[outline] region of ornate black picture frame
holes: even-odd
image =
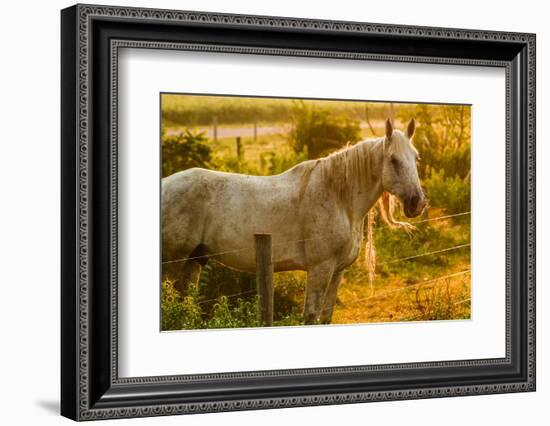
[[[62,174],[61,393],[61,414],[75,420],[84,420],[255,409],[527,391],[535,391],[535,35],[530,34],[314,20],[85,5],[76,5],[61,12],[62,86]],[[117,51],[121,47],[172,49],[368,60],[502,67],[506,72],[506,198],[506,354],[505,358],[421,363],[353,366],[195,375],[118,378],[117,330]]]

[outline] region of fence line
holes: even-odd
[[[460,213],[449,215],[445,215],[433,218],[429,218],[427,219],[410,222],[408,222],[412,225],[416,224],[421,223],[439,220],[462,216],[471,214],[470,210],[467,212]]]
[[[216,298],[209,299],[205,300],[202,300],[198,302],[195,303],[199,304],[202,304],[213,301],[219,301],[220,297],[224,297],[229,298],[235,297],[241,295],[249,294],[252,293],[256,293],[256,289],[252,289],[252,290],[243,291],[243,292],[236,293],[229,295],[221,295]]]
[[[470,269],[467,270],[420,282],[379,294],[373,294],[367,297],[358,299],[346,304],[354,304],[386,296],[398,292],[404,291],[410,288],[428,284],[470,272]],[[469,243],[421,254],[399,258],[380,263],[379,265],[391,264],[427,256],[456,250],[472,245]],[[172,260],[162,262],[162,264],[168,264],[182,262],[189,260],[201,259],[219,256],[226,254],[249,250],[253,250],[255,246],[253,246],[234,249],[221,252]],[[219,301],[220,297],[230,298],[258,292],[256,288],[249,290],[227,295],[221,295],[217,297],[197,302],[197,304],[202,304],[214,301]],[[459,214],[445,215],[413,222],[409,222],[413,225],[419,223],[427,222],[451,218],[470,214],[470,212],[457,213]],[[272,246],[283,246],[303,242],[317,240],[326,240],[326,237],[317,237],[304,239],[294,240],[272,244]],[[468,302],[471,299],[465,299],[454,303],[455,305]],[[334,307],[324,309],[333,309]]]
[[[407,285],[403,288],[399,288],[362,298],[349,302],[345,303],[345,305],[351,305],[369,300],[376,299],[400,292],[403,292],[411,288],[422,286],[446,279],[451,278],[469,273],[471,269],[465,270],[439,277],[423,281],[420,281],[413,284]],[[214,301],[218,301],[222,297],[230,298],[253,293],[257,293],[257,289],[253,289],[228,295],[221,295],[216,298],[213,298],[196,302],[198,304],[202,304]],[[454,305],[462,304],[471,300],[471,298],[467,298],[454,303]],[[331,309],[335,307],[330,307],[322,310],[321,312]]]
[[[471,245],[470,243],[466,244],[460,245],[426,253],[396,259],[384,262],[378,264],[378,266],[395,263],[403,261],[426,256],[440,253],[454,250],[466,247]],[[182,262],[189,260],[203,259],[209,257],[213,257],[245,250],[253,250],[255,247],[249,247],[245,248],[242,248],[204,255],[165,261],[161,264],[168,264]],[[309,241],[322,239],[326,239],[326,237],[320,237],[316,238],[313,238],[297,240],[290,241],[281,243],[273,244],[273,246],[278,246],[294,244],[296,243]]]
[[[241,251],[247,250],[251,250],[255,247],[248,247],[246,248],[242,248],[230,250],[225,251],[216,253],[203,255],[199,256],[190,257],[177,259],[167,261],[163,261],[162,264],[169,264],[182,262],[190,260],[203,259],[209,257],[213,257],[236,252]]]
[[[397,321],[404,321],[402,320],[410,321],[414,321],[423,317],[424,315],[425,314],[420,314],[411,318],[403,317]],[[469,302],[470,300],[471,302],[471,298],[467,298],[454,303],[453,304],[453,305],[457,305]]]
[[[182,262],[190,260],[202,259],[212,257],[214,257],[246,250],[254,250],[254,246],[252,245],[249,247],[245,247],[214,253],[191,257],[176,259],[167,261],[163,261],[162,264],[168,264]],[[302,242],[317,240],[323,240],[328,239],[325,237],[317,237],[313,238],[309,238],[296,240],[292,240],[285,242],[276,243],[272,244],[273,247],[294,244]]]
[[[424,281],[420,281],[416,283],[408,285],[404,287],[381,293],[370,296],[363,298],[357,299],[351,302],[347,302],[346,305],[350,305],[365,301],[382,297],[392,294],[400,292],[405,291],[411,288],[421,286],[446,279],[466,274],[472,271],[469,269],[439,277]],[[196,302],[198,304],[203,304],[209,302],[215,301],[219,301],[220,297],[232,298],[238,296],[247,294],[256,293],[256,289],[253,289],[245,291],[228,295],[221,295],[216,298],[213,298]],[[453,303],[456,305],[468,302],[472,299],[470,298]],[[327,308],[323,310],[331,309],[332,308]]]
[[[376,299],[389,295],[396,293],[402,292],[414,287],[417,287],[457,276],[469,273],[471,270],[469,269],[439,277],[424,281],[421,281],[413,284],[407,285],[403,288],[399,288],[388,291],[382,293],[376,294],[345,303],[346,306],[351,305],[369,300]],[[322,312],[327,310],[334,309],[334,307],[330,308],[330,307],[322,310]]]
[[[453,305],[457,305],[466,303],[472,300],[470,299],[472,298],[468,298],[466,299],[461,300],[453,303],[455,304]]]
[[[416,255],[400,258],[384,262],[378,264],[378,266],[395,263],[402,261],[413,259],[430,255],[446,252],[470,246],[472,244],[468,243],[444,249]]]
[[[469,269],[439,277],[424,281],[420,281],[413,284],[407,285],[405,287],[391,290],[386,292],[381,293],[372,295],[364,298],[357,299],[351,302],[346,303],[346,305],[350,305],[368,300],[375,299],[399,292],[405,291],[411,288],[420,286],[428,284],[449,278],[466,274],[472,271]]]
[[[177,259],[165,261],[162,262],[162,264],[169,264],[183,262],[190,260],[204,259],[205,258],[220,256],[226,254],[235,253],[240,251],[253,250],[255,246],[251,245],[250,247],[246,247],[229,250],[215,253],[198,256]],[[440,220],[454,217],[467,215],[472,212],[457,213],[459,214],[447,215],[441,216],[413,222],[409,222],[412,225],[425,222]],[[327,237],[316,237],[314,238],[310,238],[295,240],[288,241],[286,242],[274,243],[273,247],[293,244],[310,241],[318,240],[322,239],[323,241]],[[392,263],[395,261],[391,261],[382,263],[383,264]]]

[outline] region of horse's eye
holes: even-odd
[[[399,167],[399,160],[393,155],[391,155],[390,160],[393,166],[397,168]]]

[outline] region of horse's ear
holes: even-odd
[[[393,126],[389,118],[386,120],[385,127],[385,133],[386,137],[390,142],[393,132]]]
[[[407,127],[407,135],[410,140],[413,136],[415,131],[415,121],[413,117],[409,123]]]

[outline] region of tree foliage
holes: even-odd
[[[470,107],[463,105],[452,106],[448,105],[442,106],[438,105],[418,104],[410,110],[399,110],[398,116],[406,123],[413,116],[418,125],[415,132],[414,141],[415,146],[420,152],[422,159],[418,166],[420,179],[430,178],[431,170],[439,171],[444,170],[445,176],[450,177],[458,176],[463,179],[469,176],[471,159],[470,152],[471,122]]]

